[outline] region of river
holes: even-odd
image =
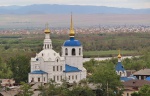
[[[98,58],[98,57],[93,59],[100,61],[110,59],[114,57],[102,57]],[[89,60],[93,58],[83,58],[83,62],[89,61],[91,61]],[[128,58],[132,58],[134,56],[123,56],[122,59]],[[137,56],[136,55],[136,57],[137,57]]]

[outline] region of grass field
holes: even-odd
[[[111,57],[119,55],[118,54],[118,50],[109,50],[107,51],[86,51],[82,54],[84,54],[84,57]],[[135,51],[121,50],[121,54],[122,56],[126,56],[133,55],[131,56],[139,54],[139,52]]]

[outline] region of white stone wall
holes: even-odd
[[[81,74],[83,72],[69,72],[67,73],[63,73],[65,74],[65,78],[69,83],[78,82],[82,79]]]
[[[83,67],[81,74],[81,79],[86,79],[87,74],[87,70]]]
[[[48,74],[30,74],[29,72],[28,77],[28,82],[31,82],[33,77],[34,79],[33,83],[34,82],[42,82],[47,83],[48,81],[48,77],[47,79]],[[40,78],[40,81],[38,81],[38,78]]]

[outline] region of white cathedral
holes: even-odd
[[[75,33],[73,28],[72,15],[71,17],[71,21],[70,30],[70,34],[69,32],[70,39],[65,41],[62,47],[62,56],[58,55],[60,54],[54,51],[52,46],[52,42],[50,38],[50,31],[48,27],[45,30],[45,37],[43,46],[43,50],[37,54],[36,55],[34,58],[31,58],[31,71],[28,75],[28,82],[41,82],[46,83],[50,81],[51,79],[58,83],[61,83],[63,79],[70,83],[77,82],[78,82],[81,80],[86,78],[87,71],[86,70],[83,66],[82,60],[83,58],[83,48],[80,42],[81,41],[75,40]]]

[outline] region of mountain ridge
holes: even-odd
[[[20,6],[15,6],[17,5],[9,6],[0,6],[0,14],[67,14],[71,12],[75,13],[76,14],[150,14],[150,8],[144,9],[138,9],[124,8],[110,7],[104,6],[100,6],[84,5],[66,5],[50,4],[32,4],[34,5]]]

